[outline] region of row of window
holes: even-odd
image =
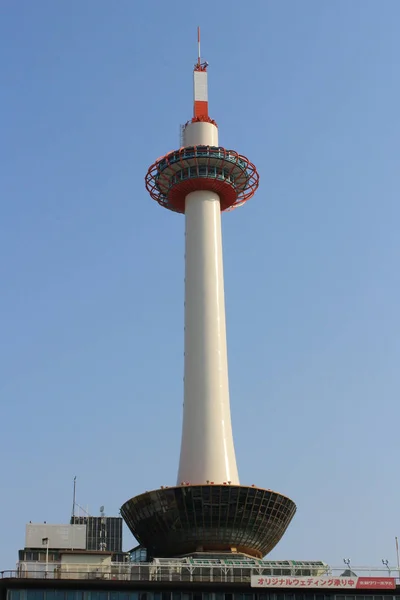
[[[231,174],[231,172],[226,169],[222,169],[218,167],[214,166],[193,166],[181,170],[177,172],[174,176],[170,178],[169,183],[174,184],[180,181],[192,178],[198,177],[202,177],[218,179],[228,181],[233,184],[235,183],[237,178]],[[219,505],[214,509],[219,511]],[[163,183],[160,181],[161,185]]]
[[[25,551],[21,550],[19,554],[20,560],[24,561],[55,562],[60,562],[60,552],[50,550],[46,558],[46,552],[34,551]]]
[[[205,158],[203,157],[227,160],[233,163],[237,163],[241,168],[246,168],[247,164],[235,153],[231,154],[223,150],[217,149],[207,146],[197,146],[196,148],[192,147],[188,147],[182,150],[177,151],[168,155],[168,160],[162,159],[158,164],[158,168],[160,171],[169,165],[185,160],[189,160],[193,158]]]
[[[304,593],[300,592],[292,593],[277,592],[271,593],[246,593],[172,592],[163,592],[153,591],[149,592],[137,591],[98,591],[92,590],[88,591],[74,590],[51,590],[21,589],[19,590],[8,590],[7,600],[400,600],[400,595],[333,595],[314,593]]]

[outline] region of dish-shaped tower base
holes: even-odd
[[[151,556],[162,557],[170,557],[200,552],[238,552],[261,558],[268,554],[280,540],[296,512],[296,505],[292,500],[276,492],[251,486],[223,485],[185,485],[146,492],[127,501],[121,508],[121,514],[129,528],[140,544],[146,547]]]

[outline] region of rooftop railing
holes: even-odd
[[[349,571],[343,567],[332,567],[322,563],[297,563],[293,561],[272,564],[260,561],[257,565],[251,562],[247,565],[243,562],[235,564],[208,561],[212,564],[204,564],[205,561],[182,562],[178,560],[161,562],[160,560],[149,563],[113,563],[101,566],[90,564],[85,565],[50,563],[46,566],[42,563],[33,563],[19,562],[17,570],[0,571],[0,578],[36,579],[99,580],[141,582],[203,582],[226,583],[240,583],[249,584],[251,576],[274,577],[335,577],[348,576]],[[395,578],[397,585],[400,585],[400,574],[397,567],[387,567],[351,566],[351,576],[362,577],[390,577]]]

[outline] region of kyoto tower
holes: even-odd
[[[271,551],[283,535],[296,511],[294,502],[281,494],[254,486],[240,486],[232,432],[229,394],[221,225],[221,213],[242,205],[254,195],[259,183],[259,176],[254,165],[245,156],[219,146],[217,123],[209,117],[208,104],[207,63],[202,61],[200,55],[200,33],[198,29],[198,58],[194,68],[194,101],[193,118],[184,125],[182,147],[158,159],[149,169],[145,178],[146,187],[152,198],[165,208],[185,215],[184,388],[183,427],[177,485],[146,492],[127,501],[121,508],[121,513],[134,536],[152,556],[167,557],[200,552],[238,552],[261,558]]]

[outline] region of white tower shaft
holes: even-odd
[[[232,432],[229,395],[222,247],[220,200],[216,193],[207,191],[196,191],[186,195],[185,214],[186,227],[185,244],[185,337],[183,426],[178,483],[204,484],[208,481],[218,484],[229,482],[239,484]],[[212,123],[196,122],[186,126],[184,145],[218,145],[218,130]]]

